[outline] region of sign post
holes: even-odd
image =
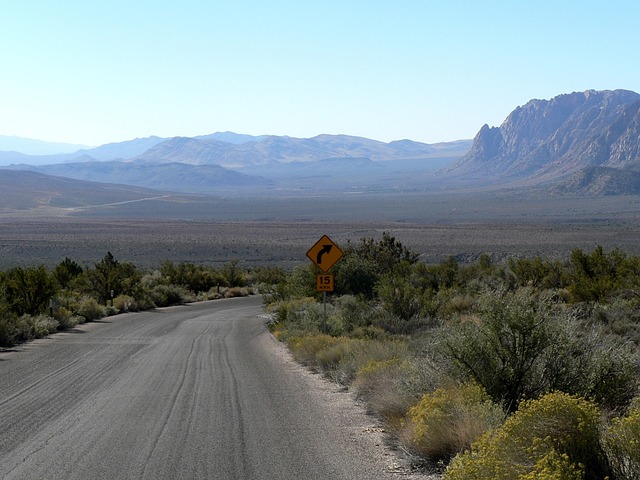
[[[326,273],[345,255],[342,251],[327,235],[323,235],[309,250],[306,255],[323,273],[317,275],[317,282],[316,284],[318,292],[323,292],[324,317],[323,318],[323,332],[326,333],[326,321],[327,317],[326,308],[326,293],[334,291],[334,275]]]

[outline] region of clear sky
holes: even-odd
[[[358,0],[224,1],[104,0],[0,0],[0,134],[93,146],[153,135],[165,137],[202,135],[219,131],[311,137],[322,133],[355,135],[386,141],[406,138],[431,143],[473,137],[484,123],[498,127],[512,110],[533,98],[547,99],[566,92],[626,88],[640,93],[640,2],[636,0],[610,1]]]

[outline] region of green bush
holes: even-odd
[[[324,307],[312,298],[305,297],[303,298],[297,298],[287,301],[279,301],[269,306],[267,310],[273,314],[273,321],[270,328],[277,330],[279,335],[283,340],[291,336],[302,336],[313,333],[319,333],[324,331],[325,325],[331,327],[326,333],[330,333],[335,335],[343,333],[341,324],[337,318],[333,315],[335,308],[331,305],[327,305],[327,322],[325,322]]]
[[[14,345],[16,337],[16,325],[15,327],[16,320],[15,316],[11,315],[4,315],[0,313],[0,347],[9,347]]]
[[[640,401],[636,408],[631,408],[626,416],[614,419],[604,435],[604,443],[607,455],[608,461],[615,479],[640,479]]]
[[[35,315],[35,316],[24,314],[16,319],[13,330],[13,342],[22,342],[45,337],[50,334],[56,332],[58,328],[58,322],[54,319],[45,315]]]
[[[505,415],[501,407],[493,402],[483,389],[475,383],[469,383],[458,386],[442,387],[429,394],[425,394],[418,404],[408,410],[408,427],[410,445],[413,449],[433,462],[447,462],[457,454],[471,447],[472,443],[484,433],[500,425],[504,421]]]
[[[113,299],[113,306],[116,310],[116,311],[120,313],[124,312],[137,311],[139,310],[136,300],[130,296],[126,295],[119,295]]]
[[[55,316],[58,323],[58,328],[62,330],[67,329],[73,328],[79,324],[85,322],[85,318],[74,314],[69,310],[63,307],[59,307],[57,311]]]
[[[187,292],[185,288],[180,286],[158,284],[151,289],[149,296],[154,305],[158,307],[164,307],[174,305],[180,305],[186,302]]]
[[[34,316],[28,316],[33,330],[33,334],[35,338],[42,338],[52,333],[55,333],[58,329],[58,322],[54,318],[44,315],[38,315]]]
[[[459,368],[464,376],[470,376],[483,387],[495,402],[501,402],[512,412],[521,399],[534,397],[548,388],[547,379],[554,374],[548,370],[556,356],[547,355],[553,351],[553,346],[566,340],[561,326],[567,318],[548,296],[537,297],[530,289],[521,289],[513,293],[487,293],[482,299],[479,317],[463,317],[461,321],[451,327],[443,343],[443,355],[450,357]]]
[[[337,315],[340,319],[346,333],[352,332],[355,329],[368,327],[371,323],[371,308],[370,303],[352,295],[343,295],[333,300],[337,310]]]
[[[107,312],[105,307],[97,302],[94,298],[89,297],[82,300],[78,307],[77,314],[85,318],[86,321],[92,321],[97,320],[106,316]]]
[[[584,399],[559,392],[552,392],[538,399],[522,402],[519,409],[499,428],[484,435],[472,445],[472,449],[456,456],[447,468],[443,478],[447,480],[503,480],[543,478],[554,479],[602,478],[607,474],[604,457],[599,445],[599,410],[595,404]]]

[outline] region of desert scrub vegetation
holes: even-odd
[[[143,271],[130,262],[118,261],[109,251],[102,259],[91,266],[82,266],[67,257],[49,271],[43,265],[32,267],[18,267],[5,271],[0,271],[0,347],[5,347],[44,336],[57,331],[75,327],[79,324],[123,312],[132,312],[196,301],[245,296],[257,292],[274,290],[274,285],[284,278],[284,272],[277,268],[267,267],[243,268],[235,259],[219,269],[195,264],[164,262],[156,269]]]
[[[566,259],[512,258],[497,264],[487,255],[481,255],[472,263],[462,264],[452,257],[439,264],[428,265],[386,232],[379,240],[365,239],[342,246],[346,256],[334,266],[336,289],[325,308],[315,288],[316,269],[313,265],[296,267],[265,298],[266,310],[271,313],[270,328],[278,338],[287,343],[296,359],[348,388],[385,422],[393,439],[426,468],[440,471],[448,478],[544,478],[549,479],[606,478],[616,480],[637,477],[637,450],[628,446],[638,444],[638,401],[640,382],[640,258],[629,256],[618,250],[606,252],[600,247],[589,253],[576,248]]]

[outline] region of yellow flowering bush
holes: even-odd
[[[507,419],[503,426],[482,436],[473,446],[471,450],[457,456],[450,464],[443,478],[447,480],[513,480],[545,479],[572,480],[582,478],[587,473],[595,478],[604,478],[605,474],[601,453],[598,448],[599,424],[599,409],[592,402],[560,392],[552,392],[536,400],[524,401],[513,415]]]
[[[414,449],[434,462],[447,461],[463,450],[469,448],[474,441],[485,432],[500,425],[504,419],[504,413],[500,406],[493,403],[483,388],[473,382],[464,385],[439,388],[432,393],[425,394],[418,404],[409,409],[408,416],[409,422],[408,427],[412,433],[410,441]]]

